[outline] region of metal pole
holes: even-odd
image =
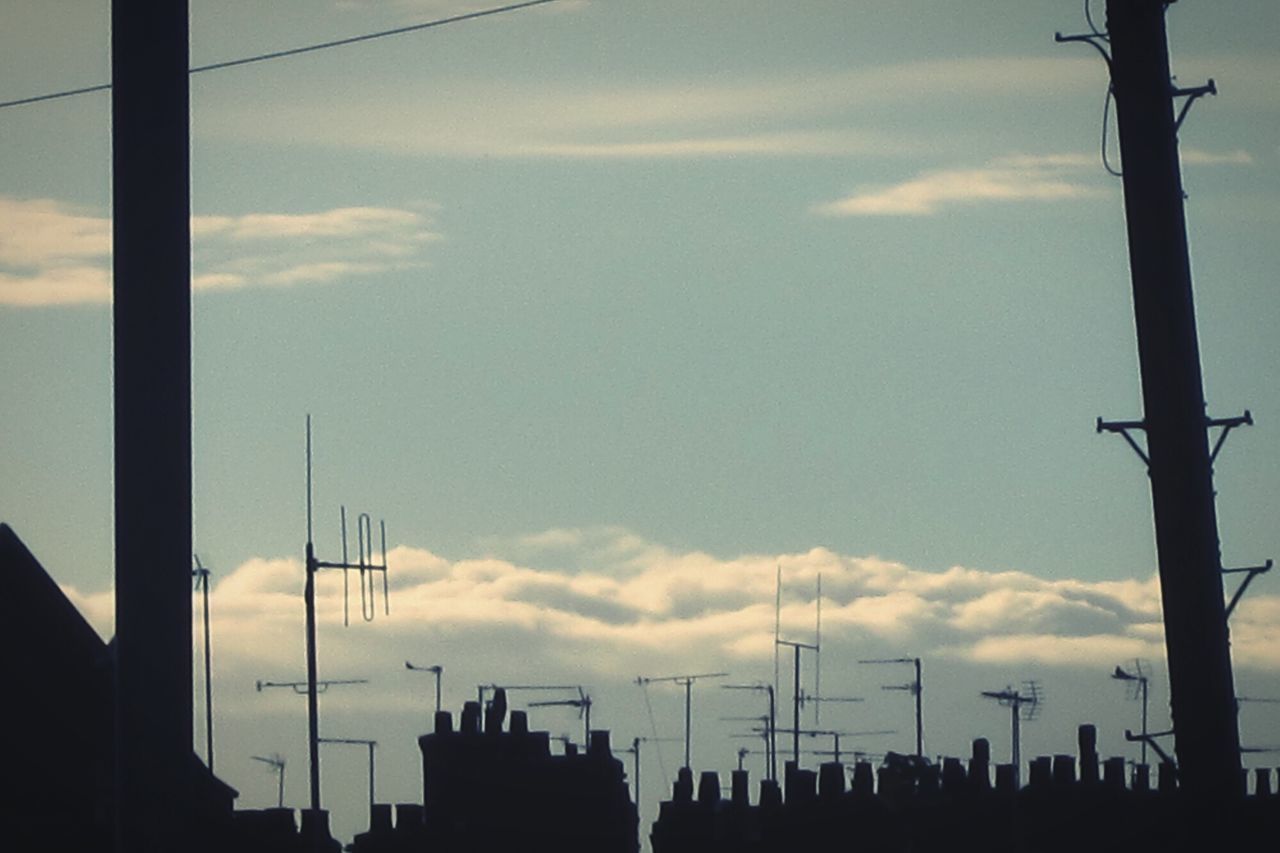
[[[915,677],[915,692],[916,752],[917,756],[923,757],[922,714],[922,667],[921,658],[917,657],[914,659]]]
[[[318,698],[318,672],[316,648],[315,577],[318,567],[314,553],[312,503],[312,457],[311,416],[306,414],[306,481],[307,503],[307,540],[305,550],[305,574],[304,597],[305,623],[305,650],[307,673],[308,752],[309,766],[309,800],[311,809],[317,811],[321,808],[319,765]]]
[[[206,729],[207,764],[211,775],[214,771],[213,722],[212,697],[211,662],[211,638],[209,600],[209,574],[206,569],[202,575],[204,647],[205,703]]]
[[[1159,0],[1107,0],[1107,19],[1121,156],[1130,264],[1142,384],[1146,436],[1170,684],[1170,699],[1181,785],[1191,794],[1216,795],[1239,790],[1240,748],[1221,571],[1221,562],[1192,289],[1165,20],[1166,3]]]
[[[309,540],[306,547],[306,575],[304,592],[306,648],[309,778],[310,808],[317,811],[321,809],[318,710],[315,598],[315,580],[316,570],[313,545]],[[311,448],[308,432],[308,450]]]
[[[368,744],[369,756],[369,796],[371,821],[376,800],[375,797],[375,754],[376,742],[371,740]]]
[[[278,782],[278,807],[283,807],[284,785],[284,778],[285,766],[283,763],[277,768]]]
[[[684,764],[685,768],[691,768],[690,758],[691,734],[691,688],[693,679],[688,677],[685,681],[685,741]]]
[[[1012,725],[1012,743],[1011,758],[1014,770],[1015,789],[1020,786],[1020,704],[1016,693],[1010,704]]]
[[[767,747],[770,779],[776,781],[777,777],[776,723],[776,708],[774,687],[767,684],[767,692],[769,703],[769,729]]]
[[[794,648],[794,667],[793,702],[793,760],[797,768],[799,767],[799,743],[800,721],[801,690],[800,667],[800,645],[796,644]]]
[[[123,852],[181,849],[191,824],[187,819],[194,708],[190,563],[192,554],[189,118],[188,4],[113,0],[111,7],[112,268],[115,621],[115,846]]]
[[[1141,746],[1141,760],[1144,765],[1147,763],[1147,746],[1148,726],[1148,679],[1144,676],[1140,679],[1140,684],[1142,695],[1142,730],[1143,738]]]
[[[632,750],[633,756],[633,769],[635,793],[635,805],[637,816],[640,812],[640,738],[633,738]]]
[[[435,677],[435,711],[438,713],[441,709],[441,692],[442,666],[437,666],[434,673]]]

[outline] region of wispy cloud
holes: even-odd
[[[346,207],[311,213],[254,213],[237,216],[197,216],[193,218],[193,287],[198,290],[296,286],[346,280],[425,265],[425,245],[441,238],[433,229],[433,208],[414,210],[374,207]],[[111,220],[51,199],[28,200],[0,197],[0,306],[28,307],[110,303]]]
[[[1052,202],[1090,198],[1105,194],[1101,164],[1096,157],[1067,153],[1037,155],[1018,154],[993,159],[981,167],[928,170],[902,182],[861,188],[843,198],[815,206],[812,210],[819,215],[835,217],[868,216],[932,216],[950,208],[1028,202]],[[1189,147],[1181,153],[1182,162],[1187,165],[1246,166],[1255,162],[1245,149],[1217,153]]]
[[[1086,163],[1092,167],[1093,162],[1074,155],[1049,155],[1041,157],[1019,156],[994,160],[981,167],[926,171],[901,183],[863,188],[843,198],[816,206],[813,211],[820,215],[836,217],[861,216],[930,216],[952,207],[1014,202],[1071,200],[1096,196],[1105,192],[1086,177]]]
[[[938,144],[893,124],[904,104],[934,103],[963,95],[965,99],[1039,97],[1046,86],[1085,89],[1098,83],[1098,70],[1085,59],[1006,57],[910,62],[847,71],[816,69],[804,73],[746,74],[731,79],[671,79],[643,84],[575,80],[443,80],[426,96],[419,88],[399,92],[394,82],[372,94],[356,81],[336,81],[322,99],[295,99],[287,103],[218,100],[211,105],[210,133],[294,145],[300,143],[430,156],[526,158],[691,158],[753,156],[825,156],[836,154],[898,156]],[[874,126],[866,110],[879,109]],[[418,103],[421,109],[404,110],[405,102]]]

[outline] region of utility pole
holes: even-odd
[[[182,849],[191,830],[189,819],[193,708],[191,574],[192,545],[189,122],[188,4],[182,0],[166,3],[114,0],[111,4],[112,297],[114,426],[115,676],[114,845],[122,853]]]
[[[1197,90],[1177,90],[1171,79],[1165,23],[1165,0],[1107,0],[1112,87],[1116,104],[1132,282],[1145,418],[1133,427],[1145,430],[1169,671],[1170,698],[1181,787],[1196,795],[1238,791],[1241,766],[1237,713],[1229,648],[1211,462],[1206,431],[1214,423],[1207,419],[1197,338],[1176,130],[1186,110],[1175,119],[1173,99],[1214,92],[1212,83]]]

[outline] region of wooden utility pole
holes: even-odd
[[[178,835],[186,822],[192,759],[191,457],[188,10],[184,0],[160,3],[112,0],[112,60],[114,428],[116,693],[116,847],[129,853],[184,849]]]
[[[1107,0],[1107,27],[1110,39],[1112,83],[1117,112],[1131,273],[1141,373],[1146,439],[1169,671],[1171,704],[1180,781],[1186,791],[1206,795],[1237,791],[1240,783],[1239,734],[1229,646],[1205,404],[1195,321],[1173,98],[1194,93],[1175,90],[1170,72],[1165,21],[1166,0]]]

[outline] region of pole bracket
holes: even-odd
[[[1210,465],[1214,462],[1230,431],[1235,428],[1244,425],[1252,426],[1254,422],[1250,411],[1246,409],[1242,415],[1228,418],[1206,419],[1207,428],[1222,427],[1222,431],[1219,435],[1210,454]]]
[[[1175,86],[1171,87],[1171,97],[1176,98],[1183,97],[1187,99],[1183,104],[1175,121],[1174,128],[1175,133],[1179,130],[1191,107],[1196,100],[1205,95],[1217,95],[1216,83],[1210,77],[1205,85],[1196,87],[1182,88]]]
[[[1148,454],[1131,435],[1130,430],[1146,430],[1145,422],[1141,420],[1131,421],[1105,421],[1099,416],[1096,421],[1096,432],[1100,434],[1104,432],[1117,433],[1121,435],[1148,468],[1150,468],[1150,460]]]
[[[1174,734],[1174,730],[1142,734],[1135,734],[1130,730],[1126,729],[1124,734],[1127,742],[1143,742],[1150,746],[1160,757],[1162,761],[1174,767],[1175,775],[1178,769],[1176,761],[1159,745],[1157,738],[1168,736]]]
[[[1229,569],[1225,568],[1221,570],[1223,574],[1246,573],[1244,580],[1237,589],[1225,610],[1225,618],[1229,619],[1234,609],[1255,577],[1268,572],[1273,566],[1273,562],[1270,558],[1263,565],[1259,566],[1236,568]]]
[[[1090,33],[1071,35],[1065,35],[1056,31],[1054,38],[1056,43],[1062,44],[1067,43],[1084,43],[1094,48],[1102,57],[1110,71],[1112,67],[1112,58],[1103,44],[1108,38],[1104,33]]]

